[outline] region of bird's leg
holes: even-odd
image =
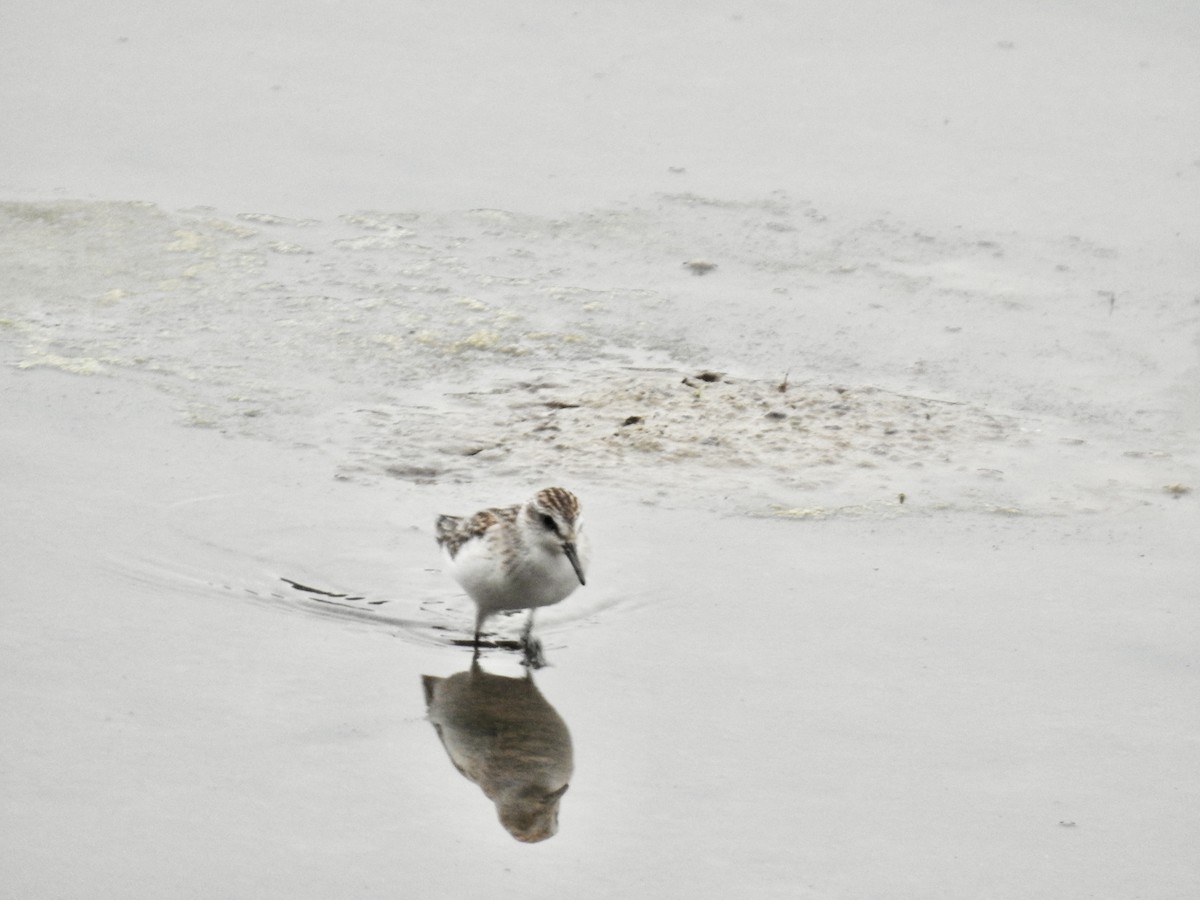
[[[521,635],[521,641],[523,645],[528,646],[531,642],[532,633],[534,621],[535,608],[531,608],[525,625]]]

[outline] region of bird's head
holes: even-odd
[[[555,547],[564,554],[572,565],[581,585],[586,584],[584,566],[579,554],[579,543],[582,538],[582,516],[580,503],[574,494],[562,488],[551,487],[540,490],[527,505],[525,512],[533,527],[538,540],[548,547]]]

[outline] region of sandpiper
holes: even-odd
[[[588,544],[583,531],[580,502],[574,494],[560,486],[541,489],[525,504],[485,509],[469,517],[439,516],[436,525],[436,537],[448,560],[450,573],[477,605],[474,641],[478,648],[483,623],[490,614],[510,610],[530,609],[523,636],[528,643],[536,608],[558,603],[587,581]]]

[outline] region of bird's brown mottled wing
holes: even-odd
[[[498,523],[515,521],[520,506],[513,506],[504,508],[494,508],[480,511],[468,518],[445,515],[439,516],[436,523],[436,538],[438,544],[446,549],[453,560],[463,545],[472,539],[481,536],[492,526]]]

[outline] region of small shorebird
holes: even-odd
[[[439,516],[436,525],[436,538],[448,561],[450,573],[477,605],[474,642],[478,648],[483,623],[488,616],[499,611],[527,609],[531,611],[522,637],[528,645],[535,608],[558,603],[584,583],[589,556],[587,539],[582,530],[581,507],[574,493],[559,487],[547,487],[524,504],[482,510],[469,517]]]

